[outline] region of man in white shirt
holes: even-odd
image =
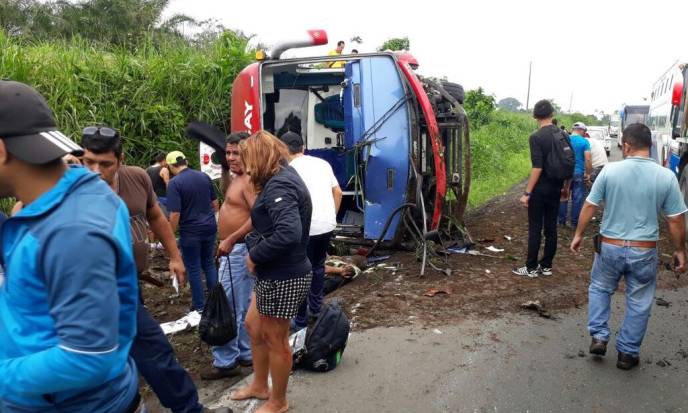
[[[594,182],[596,177],[598,176],[604,166],[608,163],[608,159],[605,151],[603,142],[597,139],[590,137],[586,132],[585,136],[588,140],[591,146],[591,154],[592,172],[590,178],[590,185]]]
[[[329,242],[336,225],[336,217],[342,198],[342,191],[330,165],[324,160],[304,154],[304,143],[301,136],[293,132],[288,132],[279,137],[287,146],[290,153],[290,166],[295,169],[306,185],[310,193],[312,205],[312,211],[309,243],[307,249],[307,253],[313,269],[313,276],[308,299],[301,307],[294,321],[294,326],[296,330],[306,327],[308,323],[309,315],[314,317],[319,314],[323,299],[323,291],[325,263]]]

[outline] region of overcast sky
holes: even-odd
[[[226,26],[256,36],[256,40],[268,45],[310,29],[326,29],[331,45],[289,52],[285,56],[324,55],[341,39],[347,42],[345,53],[353,47],[362,52],[375,51],[387,38],[409,36],[412,52],[420,64],[419,73],[431,76],[445,76],[469,89],[481,87],[498,98],[515,97],[525,105],[526,101],[529,62],[533,61],[530,107],[541,98],[553,98],[563,109],[591,113],[596,109],[610,113],[624,104],[638,104],[649,96],[653,82],[677,60],[688,61],[686,21],[688,0],[657,0],[641,2],[614,0],[543,1],[525,0],[418,1],[407,3],[396,1],[350,0],[345,2],[315,1],[282,1],[172,0],[167,12],[188,14],[198,19],[216,18]],[[365,42],[361,45],[351,45],[348,40],[359,35]]]

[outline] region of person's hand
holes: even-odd
[[[233,249],[234,246],[236,242],[232,236],[230,236],[223,240],[222,240],[218,246],[217,250],[216,257],[225,256],[229,254]]]
[[[583,238],[583,236],[578,234],[575,234],[570,246],[570,250],[575,253],[579,253]]]
[[[256,265],[251,258],[250,255],[247,254],[246,258],[246,262],[247,268],[249,273],[254,274],[255,274],[255,271]]]
[[[686,254],[685,250],[680,250],[682,251],[678,251],[674,252],[674,259],[676,266],[675,264],[674,270],[675,272],[680,273],[685,272],[686,268]]]
[[[171,277],[176,277],[179,284],[184,284],[186,280],[186,271],[185,267],[181,258],[174,258],[169,260],[169,269]]]
[[[524,207],[528,207],[529,197],[529,195],[525,195],[525,194],[521,196],[520,201],[520,202]]]
[[[570,197],[570,190],[567,188],[562,188],[560,195],[560,200],[563,201],[568,201]]]

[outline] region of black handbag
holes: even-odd
[[[228,259],[227,265],[229,272],[232,289],[233,304],[230,308],[224,288],[219,280],[216,285],[212,288],[204,307],[198,329],[201,340],[212,346],[222,346],[237,337],[236,310],[235,302],[236,298],[234,293],[231,266]]]

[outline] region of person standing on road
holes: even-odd
[[[555,137],[563,133],[552,122],[554,111],[552,104],[546,100],[536,102],[532,113],[538,123],[539,129],[530,136],[529,140],[532,168],[525,192],[520,199],[521,204],[528,208],[528,245],[526,265],[513,270],[514,274],[533,278],[541,275],[548,276],[552,275],[552,265],[557,246],[557,214],[560,198],[569,196],[564,190],[564,180],[556,179],[549,175],[545,164],[555,142]],[[543,228],[545,237],[544,253],[542,258],[538,263],[538,258]]]
[[[304,143],[301,136],[293,132],[287,132],[279,138],[287,145],[290,157],[290,166],[294,168],[305,183],[310,195],[313,208],[310,227],[307,254],[312,266],[313,276],[307,301],[302,304],[293,323],[294,329],[299,330],[306,327],[310,318],[315,317],[319,314],[322,305],[325,270],[325,261],[327,257],[327,251],[333,231],[336,227],[336,217],[342,198],[342,191],[329,163],[321,159],[304,154]]]
[[[248,133],[242,132],[228,135],[226,141],[226,157],[231,173],[223,174],[228,181],[226,187],[224,201],[220,209],[218,221],[220,242],[217,254],[220,258],[219,269],[219,280],[223,286],[231,308],[236,308],[237,337],[223,346],[215,346],[212,350],[214,361],[211,369],[201,373],[201,379],[212,380],[241,375],[241,367],[252,367],[251,344],[245,322],[255,281],[246,268],[246,259],[248,252],[244,238],[251,230],[251,211],[256,197],[248,175],[243,172],[239,144],[249,137]]]
[[[592,185],[601,171],[608,162],[608,160],[604,146],[603,142],[597,139],[591,138],[587,134],[586,138],[590,144],[591,150],[591,164],[592,170],[590,175],[590,179],[586,181],[587,186]]]
[[[584,201],[585,193],[585,182],[589,181],[592,169],[591,160],[591,146],[589,141],[583,137],[587,129],[586,125],[581,122],[575,122],[572,127],[572,132],[570,136],[571,145],[574,151],[575,161],[575,165],[574,174],[567,192],[570,196],[560,202],[558,219],[559,225],[566,225],[569,208],[569,204],[571,204],[571,226],[575,229],[577,225],[580,211]]]
[[[122,165],[124,157],[121,138],[116,130],[106,127],[88,127],[83,130],[82,141],[85,150],[84,165],[90,170],[98,174],[125,203],[129,212],[134,256],[140,281],[149,266],[149,245],[147,241],[147,233],[148,227],[161,242],[169,256],[169,269],[171,277],[176,277],[180,284],[185,282],[185,268],[172,231],[155,197],[153,187],[147,173],[139,167]],[[160,401],[162,405],[176,413],[192,413],[207,412],[199,402],[196,388],[190,376],[178,363],[173,349],[156,320],[149,314],[141,295],[137,313],[137,332],[130,353],[139,371]]]
[[[243,141],[241,155],[244,168],[258,196],[251,212],[253,231],[246,237],[250,252],[246,259],[248,270],[257,276],[255,290],[246,320],[247,327],[251,338],[254,374],[250,384],[234,392],[231,396],[236,401],[250,398],[267,399],[265,403],[255,413],[286,412],[289,406],[286,396],[288,381],[292,366],[292,353],[288,339],[290,322],[307,296],[311,282],[311,265],[307,256],[307,249],[312,207],[308,190],[296,171],[286,163],[288,151],[285,145],[277,138],[265,131],[260,131]],[[268,386],[268,374],[272,380],[272,390]]]
[[[592,338],[589,353],[604,356],[611,333],[608,324],[610,314],[610,299],[618,287],[619,279],[624,275],[626,286],[626,314],[616,341],[616,347],[618,354],[617,367],[626,371],[638,365],[640,346],[645,334],[654,297],[658,264],[657,243],[659,237],[658,218],[661,212],[666,216],[678,272],[684,271],[686,264],[684,214],[687,210],[675,176],[670,170],[662,167],[650,158],[651,132],[647,126],[640,124],[632,124],[623,131],[622,141],[624,161],[607,164],[596,180],[581,212],[579,224],[571,244],[571,251],[579,252],[585,230],[600,203],[604,201],[604,213],[600,231],[601,245],[594,258],[589,289],[589,305],[588,330]]]
[[[43,97],[32,88],[19,82],[0,80],[0,197],[15,197],[25,206],[2,225],[2,263],[6,275],[0,278],[0,413],[82,412],[101,413],[146,411],[140,402],[136,368],[128,353],[135,335],[138,288],[126,205],[96,176],[81,167],[67,167],[61,157],[68,153],[81,155],[82,149],[57,129],[52,112]]]
[[[170,213],[170,224],[174,233],[179,227],[180,237],[179,244],[181,248],[184,264],[188,272],[188,279],[192,293],[192,310],[202,312],[205,302],[205,297],[200,273],[202,268],[205,275],[207,291],[213,288],[217,281],[217,271],[214,260],[217,229],[215,214],[218,210],[218,202],[212,182],[208,176],[201,172],[189,168],[184,154],[178,150],[168,153],[166,160],[171,173],[175,176],[169,182],[167,191],[168,209]]]

